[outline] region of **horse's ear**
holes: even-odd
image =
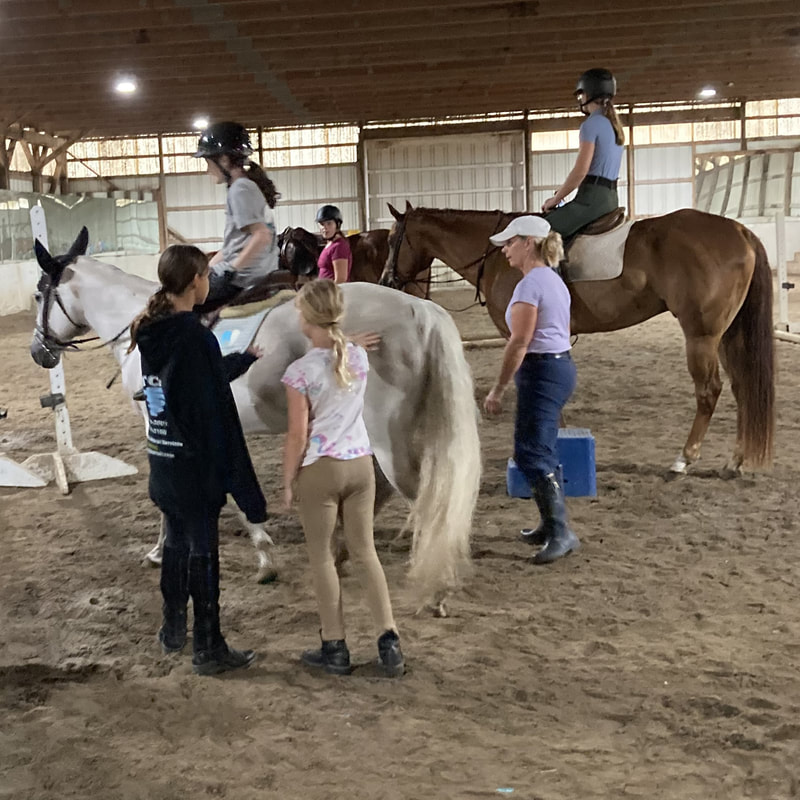
[[[59,266],[55,260],[41,242],[37,238],[34,241],[34,250],[38,264],[45,273],[52,276]]]
[[[387,203],[389,210],[392,215],[397,221],[401,220],[403,216],[391,203]]]
[[[407,199],[406,201],[406,206],[405,213],[407,213],[413,210],[413,206],[411,204]]]
[[[63,258],[65,264],[71,264],[77,257],[85,254],[88,246],[89,236],[87,228],[83,226],[76,239],[73,243],[68,252]]]

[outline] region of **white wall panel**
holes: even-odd
[[[402,210],[407,200],[414,206],[486,210],[522,210],[524,206],[524,141],[521,132],[374,140],[366,142],[368,214],[370,228],[389,227],[393,221],[386,204],[391,203]]]
[[[644,181],[684,178],[691,179],[693,175],[693,154],[691,145],[685,146],[643,146],[634,148],[635,176],[637,183]]]
[[[648,216],[665,214],[679,209],[692,207],[692,183],[659,183],[661,184],[637,185],[635,199],[637,216]],[[624,202],[625,197],[621,196],[620,201]]]

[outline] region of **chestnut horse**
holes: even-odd
[[[348,235],[347,239],[351,249],[353,259],[349,282],[359,282],[378,283],[383,272],[389,253],[389,230],[384,228]],[[319,237],[304,229],[287,227],[279,238],[280,256],[280,267],[299,277],[316,275],[316,264],[323,247]],[[423,280],[419,283],[426,288],[422,289],[415,283],[410,284],[407,293],[417,296],[428,297],[427,286],[424,282],[425,277],[429,275],[430,262],[420,270]]]
[[[720,360],[729,377],[737,408],[737,439],[728,468],[738,472],[744,464],[763,467],[771,462],[774,428],[774,361],[772,323],[772,274],[763,245],[753,233],[734,220],[688,209],[635,222],[626,241],[622,274],[613,280],[570,282],[572,334],[612,331],[633,326],[668,310],[677,318],[685,336],[688,368],[695,385],[696,416],[683,449],[670,470],[681,474],[697,459],[721,390]],[[483,292],[491,319],[504,335],[509,335],[503,316],[520,273],[509,266],[500,249],[490,246],[488,237],[505,227],[515,213],[412,208],[408,203],[404,214],[389,206],[396,220],[389,237],[390,253],[381,283],[400,289],[417,280],[422,265],[437,257]]]

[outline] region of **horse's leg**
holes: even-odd
[[[697,410],[693,424],[682,452],[671,467],[673,473],[685,474],[688,466],[699,459],[702,442],[706,433],[721,391],[721,381],[719,371],[719,335],[710,335],[696,336],[686,334],[686,347],[688,367],[695,385],[695,393]]]
[[[237,509],[238,514],[243,525],[247,531],[256,550],[258,562],[258,569],[256,577],[257,582],[261,584],[271,583],[277,579],[278,574],[273,557],[270,556],[269,547],[274,546],[274,542],[267,532],[262,524],[250,523],[242,512]]]

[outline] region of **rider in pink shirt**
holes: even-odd
[[[316,216],[316,221],[326,244],[318,260],[319,278],[332,280],[336,283],[343,283],[349,281],[350,273],[352,266],[352,255],[348,239],[340,232],[343,220],[340,210],[335,206],[327,204],[319,209]]]

